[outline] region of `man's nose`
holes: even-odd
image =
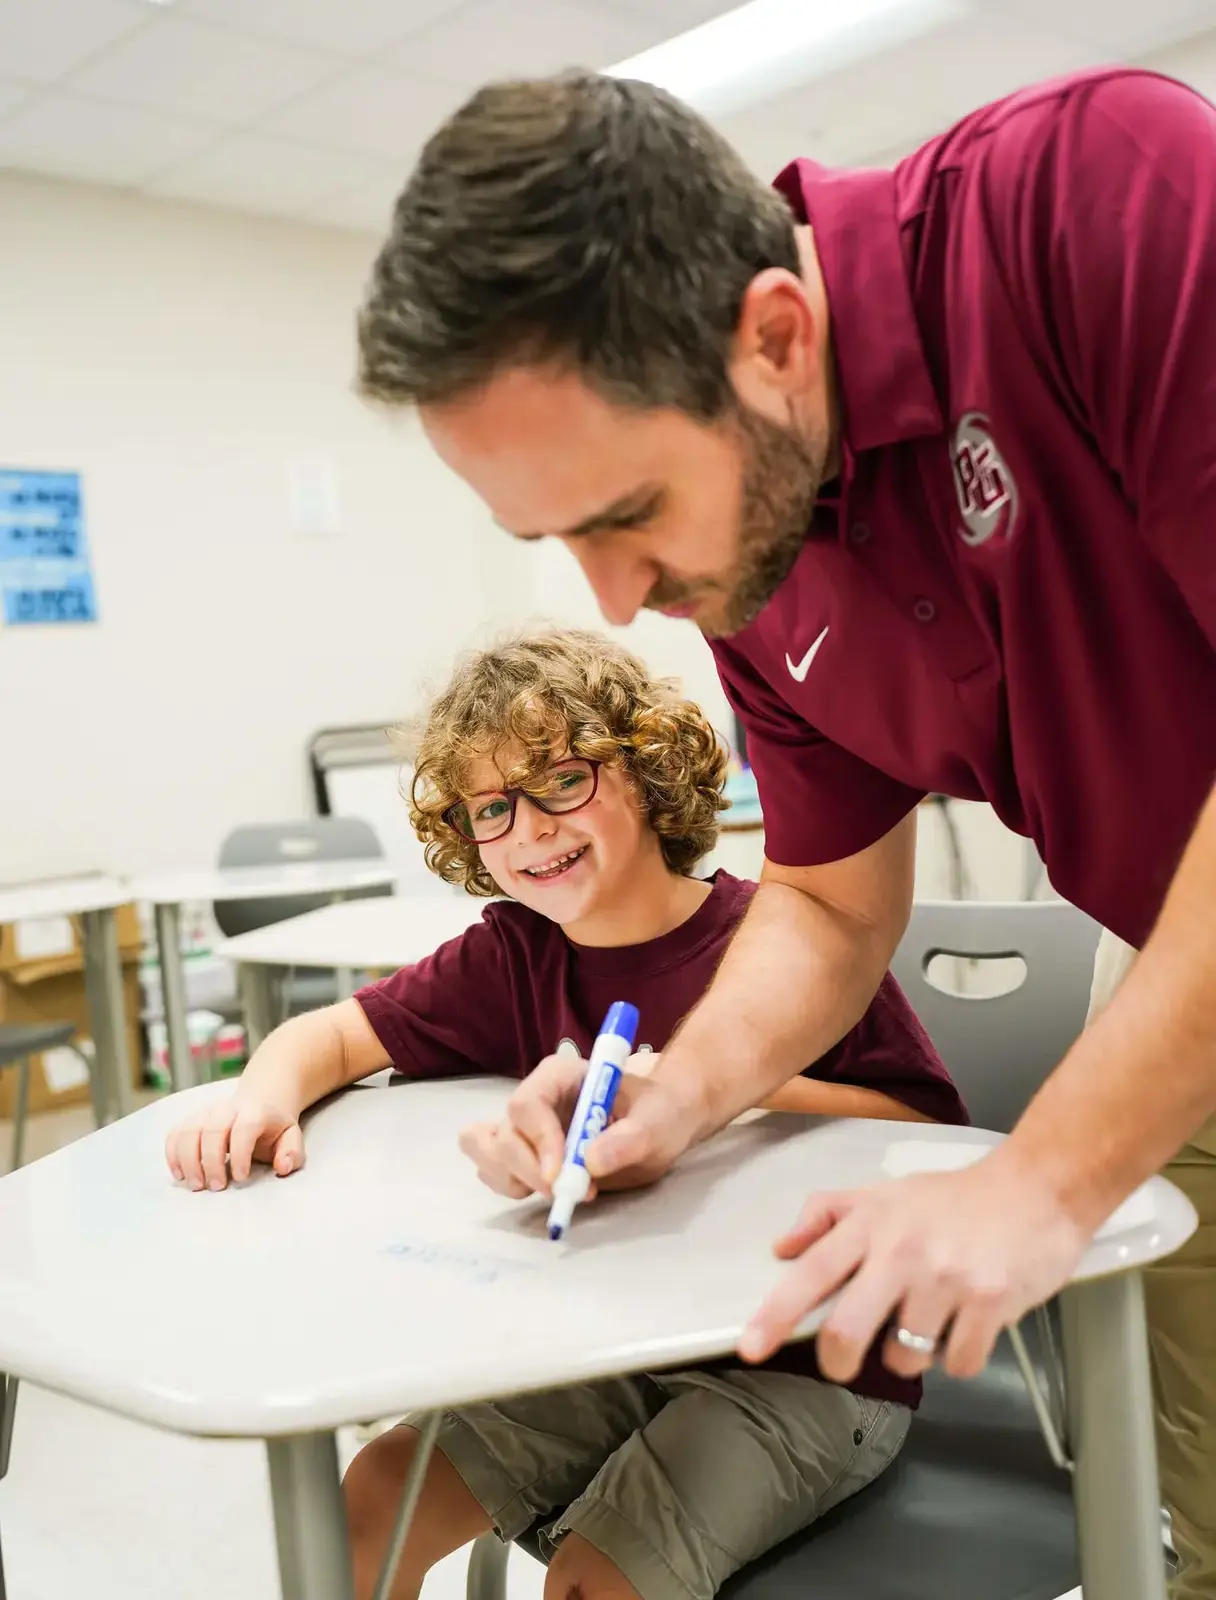
[[[594,593],[602,615],[611,625],[624,626],[632,622],[654,586],[656,574],[651,564],[621,549],[608,546],[597,548],[581,541],[568,544]]]

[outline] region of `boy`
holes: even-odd
[[[286,1023],[256,1052],[232,1098],[168,1138],[170,1169],[198,1189],[244,1178],[257,1158],[285,1177],[304,1161],[299,1114],[323,1096],[388,1064],[412,1079],[492,1071],[523,1079],[564,1039],[585,1056],[610,1001],[625,997],[640,1007],[640,1046],[659,1051],[708,984],[755,887],[720,872],[707,881],[691,875],[716,838],[726,757],[703,713],[620,648],[595,634],[560,629],[479,654],[461,666],[430,712],[417,754],[411,816],[433,871],[475,894],[504,896],[477,924],[426,959],[338,1005]],[[901,1448],[920,1386],[887,1373],[876,1349],[852,1390],[821,1381],[810,1344],[792,1345],[760,1369],[725,1360],[701,1370],[641,1375],[464,1408],[445,1417],[392,1595],[413,1600],[433,1563],[492,1528],[509,1540],[538,1524],[550,1564],[545,1594],[610,1600],[709,1600],[730,1574],[877,1477]],[[772,1108],[819,1114],[964,1122],[961,1100],[890,975],[864,1018],[831,1052],[766,1103]],[[406,1424],[370,1443],[345,1479],[357,1592],[373,1593],[418,1434]],[[507,1119],[467,1130],[461,1144],[491,1188],[514,1197],[548,1190],[535,1153]]]

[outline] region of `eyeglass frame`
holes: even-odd
[[[468,813],[469,801],[480,797],[474,796],[456,801],[441,813],[441,820],[465,842],[478,845],[498,842],[509,836],[515,825],[519,799],[525,799],[536,809],[546,816],[568,816],[584,809],[596,796],[602,762],[596,759],[573,756],[553,763],[545,769],[547,773],[557,771],[564,767],[578,765],[591,769],[592,783],[590,793],[576,804],[561,810],[553,810],[540,798],[532,794],[523,786],[514,786],[498,790],[485,791],[484,796],[506,799],[510,807],[506,828],[489,838],[478,839],[465,832],[454,820],[455,814],[464,809]]]

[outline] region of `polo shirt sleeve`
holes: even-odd
[[[1216,109],[1191,90],[1153,74],[1129,74],[1105,80],[1084,97],[1057,136],[1046,294],[1083,419],[1136,514],[1141,534],[1181,593],[1207,638],[1216,646]],[[1025,181],[1034,196],[1034,174]]]
[[[416,1080],[494,1073],[518,1077],[517,1027],[509,963],[500,930],[492,918],[485,918],[417,963],[360,990],[355,997],[397,1071]]]
[[[746,653],[729,640],[714,640],[711,647],[724,692],[744,727],[748,760],[756,780],[763,815],[766,859],[781,866],[812,866],[843,860],[876,843],[916,806],[924,792],[902,784],[829,740],[802,719],[774,692]]]

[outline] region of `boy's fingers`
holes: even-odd
[[[222,1190],[228,1182],[227,1159],[231,1123],[226,1120],[222,1123],[205,1126],[202,1132],[200,1143],[202,1167],[207,1186],[213,1190]]]
[[[507,1119],[517,1135],[531,1148],[539,1171],[550,1184],[560,1169],[565,1144],[566,1128],[562,1113],[567,1110],[572,1086],[576,1094],[584,1068],[582,1063],[567,1057],[551,1057],[524,1081],[508,1102]]]
[[[305,1148],[302,1130],[297,1122],[287,1128],[279,1138],[275,1146],[273,1156],[273,1171],[281,1178],[297,1171],[303,1166],[305,1158]],[[232,1168],[235,1176],[235,1160]]]
[[[230,1131],[228,1154],[231,1177],[234,1182],[245,1182],[251,1174],[257,1144],[263,1130],[257,1119],[249,1116],[242,1117],[238,1116]]]
[[[199,1191],[205,1187],[201,1150],[202,1129],[195,1124],[179,1129],[176,1135],[177,1147],[183,1178],[192,1190]]]
[[[176,1181],[180,1182],[184,1180],[184,1174],[178,1152],[178,1142],[180,1130],[175,1128],[167,1135],[165,1143],[165,1158],[171,1174]]]

